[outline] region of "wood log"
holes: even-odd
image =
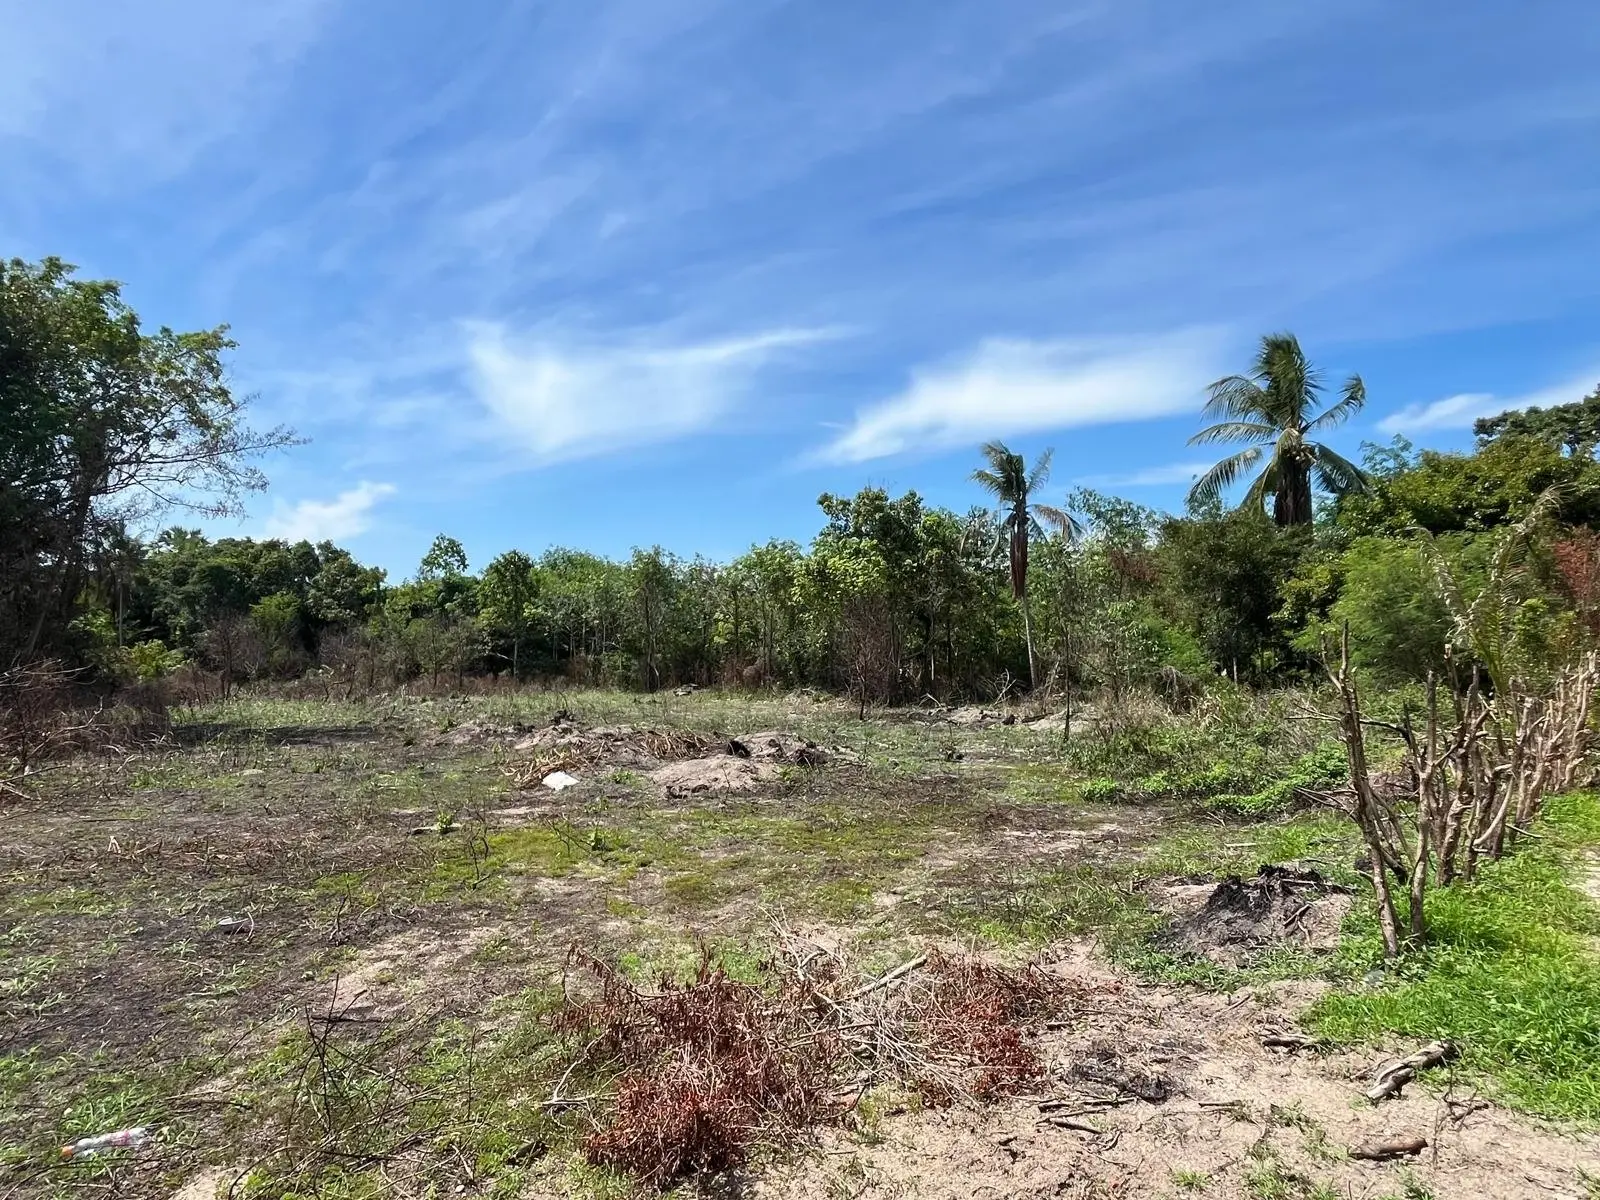
[[[1377,1072],[1372,1086],[1365,1092],[1367,1099],[1375,1103],[1387,1098],[1399,1095],[1404,1086],[1413,1080],[1419,1071],[1453,1060],[1458,1055],[1458,1048],[1451,1042],[1442,1040],[1427,1044],[1408,1057],[1388,1064]]]
[[[1388,1140],[1371,1142],[1350,1148],[1348,1153],[1351,1158],[1379,1162],[1418,1154],[1430,1144],[1424,1136],[1416,1135]]]

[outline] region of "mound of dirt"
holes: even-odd
[[[790,763],[803,766],[818,766],[830,761],[834,754],[821,748],[813,741],[779,731],[764,731],[729,740],[729,752],[736,757],[746,757],[765,762]]]
[[[668,798],[681,798],[709,792],[732,793],[752,791],[778,775],[778,764],[774,760],[723,754],[703,758],[683,760],[666,764],[649,773],[649,778],[663,789]]]
[[[1167,890],[1167,905],[1178,917],[1168,936],[1170,945],[1228,966],[1240,966],[1276,945],[1292,945],[1313,951],[1330,950],[1337,944],[1340,926],[1352,903],[1351,889],[1332,883],[1314,869],[1302,869],[1294,865],[1264,864],[1252,879],[1230,876],[1215,885],[1175,885]]]
[[[941,711],[938,715],[946,722],[960,726],[969,726],[984,727],[996,724],[1014,724],[1016,719],[1014,714],[991,710],[975,706],[964,706]]]

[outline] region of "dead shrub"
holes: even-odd
[[[22,781],[78,748],[95,743],[101,720],[100,709],[85,713],[74,709],[73,681],[76,673],[52,660],[0,669],[0,795],[26,796]]]
[[[594,1163],[624,1170],[654,1188],[684,1176],[718,1172],[741,1163],[752,1144],[781,1132],[804,1130],[836,1116],[843,1108],[833,1089],[834,1066],[839,1054],[838,1038],[811,1016],[819,1002],[815,982],[802,976],[780,975],[776,994],[733,980],[704,953],[694,978],[686,984],[663,979],[658,992],[644,992],[591,956],[575,952],[574,960],[599,980],[599,995],[568,1007],[558,1018],[558,1028],[591,1038],[591,1051],[604,1055],[617,1075],[609,1120],[586,1137],[583,1150]]]
[[[909,986],[900,1005],[902,1018],[919,1042],[937,1051],[939,1061],[912,1067],[909,1073],[920,1092],[932,1103],[949,1104],[967,1096],[985,1099],[1011,1095],[1042,1077],[1045,1068],[1027,1032],[1032,1024],[1060,1009],[1064,982],[1032,967],[1009,971],[976,959],[930,954],[925,979]]]
[[[628,1172],[649,1189],[738,1166],[757,1145],[790,1142],[845,1116],[864,1089],[877,1079],[913,1088],[935,1105],[1010,1095],[1044,1075],[1031,1032],[1039,1020],[1060,1014],[1072,994],[1067,982],[1033,968],[1013,970],[931,952],[854,988],[840,955],[786,936],[773,960],[763,965],[761,986],[734,980],[704,951],[694,977],[685,983],[662,978],[656,991],[644,991],[587,953],[575,950],[571,959],[598,983],[596,993],[569,1001],[554,1022],[582,1048],[567,1067],[563,1085],[581,1068],[604,1095],[609,1104],[597,1113],[582,1146],[591,1162]],[[558,1088],[551,1104],[572,1103]]]

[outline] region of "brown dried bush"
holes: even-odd
[[[76,674],[53,660],[0,669],[0,798],[7,794],[23,798],[26,794],[22,781],[90,740],[99,720],[99,711],[84,714],[73,709],[73,681]]]
[[[608,1099],[582,1144],[591,1162],[628,1172],[648,1188],[661,1188],[680,1178],[723,1171],[745,1161],[755,1146],[793,1140],[844,1116],[873,1080],[887,1080],[916,1090],[936,1105],[1008,1095],[1041,1078],[1043,1067],[1030,1035],[1037,1021],[1060,1013],[1071,995],[1067,982],[1032,968],[1015,971],[935,953],[913,959],[885,975],[850,989],[845,961],[836,954],[789,937],[763,969],[763,986],[735,981],[704,952],[694,977],[686,983],[663,979],[655,991],[642,990],[593,957],[575,950],[572,959],[599,983],[595,994],[570,1000],[555,1021],[581,1047],[562,1083],[579,1070],[610,1085]],[[571,1103],[558,1086],[552,1105]]]
[[[682,1176],[718,1172],[741,1163],[752,1144],[783,1131],[800,1130],[822,1123],[843,1110],[832,1086],[839,1039],[812,1017],[818,1000],[814,982],[803,977],[781,976],[776,996],[735,980],[703,953],[695,978],[683,985],[663,978],[659,990],[647,993],[589,955],[574,958],[600,981],[600,994],[570,1006],[557,1018],[560,1029],[590,1037],[590,1053],[599,1053],[617,1074],[609,1120],[586,1136],[583,1147],[591,1161],[628,1172],[648,1186],[660,1186]]]
[[[940,1070],[912,1069],[913,1081],[929,1102],[952,1103],[965,1096],[987,1099],[1013,1094],[1042,1077],[1045,1069],[1027,1031],[1034,1022],[1059,1010],[1063,996],[1063,981],[1030,967],[1019,970],[1006,970],[976,959],[930,954],[924,983],[909,987],[900,1003],[904,1019],[918,1039],[938,1055]]]

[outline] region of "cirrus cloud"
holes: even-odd
[[[515,439],[541,464],[593,456],[679,437],[709,424],[731,406],[761,368],[782,351],[839,336],[837,330],[782,327],[739,338],[677,345],[628,344],[578,347],[550,340],[513,338],[501,324],[473,326],[467,353],[475,396],[506,435]]]
[[[1152,339],[1052,340],[988,339],[962,360],[916,370],[906,390],[857,414],[854,422],[816,457],[836,463],[862,462],[915,450],[939,450],[981,439],[1064,428],[1150,419],[1170,415],[1196,404],[1201,381],[1213,377],[1220,339],[1210,331],[1189,331]]]

